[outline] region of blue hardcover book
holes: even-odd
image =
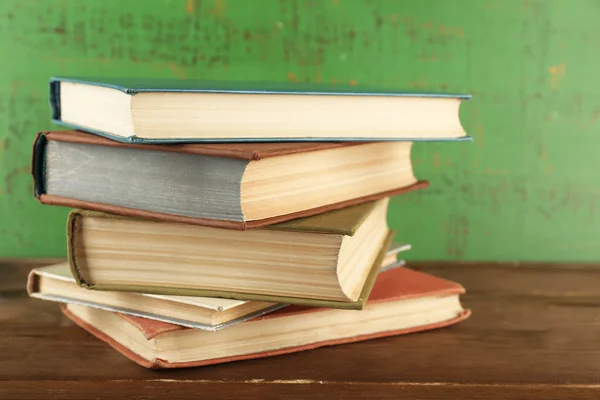
[[[50,82],[50,100],[54,122],[121,141],[137,143],[267,141],[412,141],[469,140],[459,120],[459,108],[462,100],[470,99],[470,95],[359,90],[321,85],[281,84],[258,82],[222,82],[121,80],[117,81],[64,78],[52,78]]]

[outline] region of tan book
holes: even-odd
[[[378,271],[393,237],[386,223],[388,198],[246,232],[175,223],[144,220],[79,210],[72,211],[67,224],[68,254],[73,273],[79,284],[90,289],[139,292],[174,295],[216,297],[340,308],[362,308],[367,299]]]
[[[50,98],[53,120],[58,123],[121,140],[138,143],[167,143],[179,141],[260,141],[345,140],[349,141],[418,139],[425,140],[461,139],[467,136],[459,120],[459,105],[471,96],[464,94],[406,92],[320,84],[259,82],[126,79],[96,81],[77,77],[55,77],[50,80]]]
[[[312,349],[323,346],[341,344],[438,328],[456,323],[468,317],[470,312],[461,306],[459,296],[465,291],[461,285],[420,272],[404,268],[395,268],[379,274],[370,300],[363,311],[356,311],[290,306],[217,332],[206,332],[142,318],[129,316],[78,305],[68,304],[64,310],[65,314],[77,324],[133,361],[147,368],[172,368],[198,366],[271,356]]]
[[[121,313],[203,330],[216,331],[267,313],[286,306],[285,304],[202,297],[158,295],[145,293],[88,290],[78,285],[72,275],[67,262],[34,269],[29,274],[27,287],[28,293],[33,298],[70,304],[78,304],[115,312]],[[383,262],[383,269],[391,268],[402,265],[404,261],[398,261],[398,253],[409,249],[410,245],[394,245],[388,252]]]

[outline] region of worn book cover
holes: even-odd
[[[469,100],[471,96],[467,94],[430,93],[303,83],[171,80],[52,77],[49,84],[52,119],[56,123],[125,142],[142,144],[187,142],[302,141],[366,141],[375,140],[398,141],[443,141],[470,140],[460,127],[452,127],[457,131],[449,137],[442,131],[432,137],[422,137],[416,133],[418,126],[413,123],[401,133],[392,129],[386,135],[364,129],[348,132],[357,123],[351,119],[357,118],[364,123],[364,128],[388,121],[398,124],[411,116],[411,112],[397,107],[385,112],[387,104],[399,104],[397,98],[432,103]],[[181,118],[193,113],[191,132],[167,130],[157,134],[151,132],[157,129],[158,121],[147,121],[139,126],[136,121],[145,115],[155,116],[173,110],[177,113],[168,117],[172,126],[174,116]],[[153,104],[151,113],[146,113],[147,105],[134,106],[135,102],[149,96],[163,98],[170,95],[165,108]],[[204,96],[210,106],[194,109],[189,101],[184,102],[185,113],[176,107],[178,95],[184,95],[188,100]],[[234,120],[238,120],[245,130],[233,128],[233,133],[225,137],[219,136],[218,129],[232,123],[222,117],[224,111]],[[298,101],[309,104],[324,101],[323,107],[316,107],[317,113],[306,113],[312,108],[292,105]],[[92,122],[84,123],[77,117],[95,111],[96,115]],[[369,112],[361,112],[365,98],[376,104]],[[120,120],[131,119],[126,128],[116,128],[113,119]],[[216,111],[216,121],[210,130],[207,118]],[[319,115],[329,123],[336,122],[327,130],[319,120]],[[437,119],[446,117],[448,113],[440,110]],[[101,108],[107,102],[113,105],[108,111]],[[258,108],[257,102],[267,102],[265,109]],[[284,124],[294,115],[296,124]],[[124,106],[122,118],[114,116]],[[82,103],[95,110],[89,111],[82,109]],[[253,118],[257,111],[263,111],[264,115]],[[432,119],[424,118],[422,125],[429,123]],[[292,106],[281,108],[282,102]],[[327,109],[326,116],[318,112]],[[246,106],[236,107],[238,101]],[[281,123],[275,123],[274,118],[279,118]],[[275,132],[267,132],[275,126]],[[106,96],[108,100],[97,100]],[[458,121],[458,111],[454,117]],[[74,89],[78,92],[71,96]]]
[[[262,340],[256,344],[262,350],[245,352],[226,346],[220,357],[208,355],[190,360],[190,356],[183,362],[170,360],[168,354],[161,354],[160,349],[153,350],[154,357],[145,357],[130,348],[126,339],[118,331],[99,328],[102,319],[117,315],[128,325],[141,334],[149,347],[153,347],[154,340],[159,340],[163,336],[169,335],[171,343],[177,343],[176,334],[190,329],[181,326],[120,314],[111,314],[107,311],[79,309],[78,315],[68,308],[63,308],[63,312],[77,324],[124,355],[140,365],[149,368],[171,368],[200,366],[242,360],[266,357],[313,349],[320,347],[355,342],[440,328],[460,322],[470,316],[470,310],[462,308],[458,302],[452,303],[441,317],[435,309],[436,299],[444,299],[464,293],[464,288],[459,284],[424,273],[404,268],[396,268],[380,274],[374,287],[370,302],[365,310],[360,312],[296,306],[290,306],[224,330],[218,342],[227,343],[225,338],[236,338],[245,330],[258,326],[265,321],[282,318],[292,320],[296,316],[297,329],[303,329],[303,326],[320,313],[327,313],[328,318],[350,318],[349,324],[355,325],[355,329],[344,332],[339,326],[328,328],[318,326],[301,337],[284,346]],[[381,304],[433,298],[432,315],[418,322],[408,323],[404,314],[395,314],[394,308],[390,309],[387,323],[376,329],[373,323],[364,323]],[[205,334],[217,335],[221,333],[190,332],[200,347],[208,345],[202,340]],[[187,352],[193,352],[193,348],[187,348]],[[269,332],[264,330],[264,335],[268,336]],[[419,312],[415,311],[418,318]]]
[[[79,285],[93,290],[125,291],[149,293],[166,295],[189,296],[216,297],[250,301],[259,301],[279,303],[299,304],[313,306],[352,309],[362,309],[367,301],[376,277],[396,232],[390,231],[382,244],[378,254],[371,266],[359,298],[353,302],[347,302],[334,300],[316,299],[230,291],[180,287],[135,285],[129,284],[99,284],[87,281],[80,272],[79,264],[85,261],[85,254],[78,254],[76,243],[81,240],[77,226],[79,220],[89,216],[100,218],[114,218],[126,220],[131,218],[115,215],[83,210],[73,210],[69,215],[67,223],[67,244],[68,258],[72,273]],[[320,215],[280,224],[265,229],[295,232],[316,232],[324,234],[334,234],[352,236],[360,225],[376,206],[376,202],[371,202],[352,207],[334,211]],[[128,268],[124,264],[122,268]]]
[[[47,144],[52,141],[144,150],[209,156],[241,160],[247,163],[280,156],[360,145],[356,143],[254,143],[207,144],[142,145],[138,144],[127,144],[77,131],[58,131],[54,132],[43,132],[38,135],[34,143],[32,157],[32,173],[34,180],[35,196],[44,204],[70,207],[148,219],[167,221],[229,229],[243,230],[263,227],[286,221],[318,214],[387,197],[405,194],[428,186],[428,181],[419,181],[409,186],[401,186],[387,191],[360,196],[356,198],[312,208],[288,214],[254,220],[232,220],[183,216],[175,214],[114,205],[49,194],[47,192],[45,162]]]

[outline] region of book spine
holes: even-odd
[[[49,82],[49,101],[51,109],[52,120],[56,122],[61,120],[60,94],[60,81],[52,79]]]
[[[33,144],[31,167],[31,171],[34,183],[34,196],[39,199],[40,196],[45,193],[45,154],[47,139],[44,132],[40,132],[36,137]]]
[[[67,220],[66,228],[67,246],[67,253],[68,261],[72,275],[75,279],[78,285],[89,289],[95,286],[86,282],[81,275],[77,263],[77,259],[75,255],[75,241],[77,237],[76,230],[77,232],[76,226],[78,222],[78,219],[82,217],[80,210],[70,210]]]

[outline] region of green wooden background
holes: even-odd
[[[465,128],[476,140],[471,143],[441,144],[417,144],[414,153],[417,175],[432,182],[430,189],[393,200],[390,221],[402,240],[414,243],[409,259],[518,260],[600,260],[600,156],[600,55],[600,2],[589,0],[472,0],[468,1],[330,0],[237,1],[150,0],[138,1],[112,0],[0,0],[0,257],[65,255],[64,226],[67,209],[40,206],[32,197],[29,170],[30,147],[35,132],[53,128],[47,103],[47,79],[53,75],[123,76],[315,82],[443,92],[471,92],[475,98],[464,105],[460,113]]]

